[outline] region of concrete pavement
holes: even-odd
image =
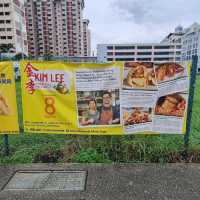
[[[200,200],[200,165],[196,164],[169,164],[165,165],[153,164],[118,164],[114,165],[94,164],[35,164],[31,165],[0,166],[0,186],[1,190],[0,195],[0,200]],[[5,186],[16,171],[36,171],[39,170],[70,170],[87,171],[87,178],[85,191],[60,191],[22,190],[8,190],[10,191],[5,190]]]

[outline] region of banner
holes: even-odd
[[[1,62],[0,65],[0,134],[10,134],[14,133],[19,132],[18,119],[17,107],[16,100],[16,96],[15,83],[13,66],[11,62]]]
[[[36,133],[82,134],[99,135],[149,134],[152,133],[183,134],[185,133],[189,84],[188,68],[191,64],[165,63],[139,62],[119,62],[103,64],[70,64],[62,62],[51,62],[35,61],[29,62],[25,61],[21,63],[21,77],[24,127],[25,132]]]

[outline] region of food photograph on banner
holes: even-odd
[[[131,88],[140,89],[155,89],[157,83],[156,82],[155,74],[154,70],[154,66],[152,62],[126,62],[124,68],[124,73],[123,88],[127,88],[127,89]]]
[[[8,102],[5,96],[1,90],[0,91],[0,115],[3,116],[9,116],[11,113],[11,107],[9,103],[8,105]]]
[[[155,63],[155,72],[158,85],[159,92],[159,96],[162,96],[169,93],[176,93],[182,91],[188,91],[189,89],[188,68],[188,64],[184,63]]]
[[[185,133],[185,126],[187,115],[188,94],[189,93],[184,93],[180,92],[181,93],[175,93],[160,97],[159,98],[156,104],[155,111],[154,130],[160,133],[176,133],[180,134]]]
[[[131,108],[123,108],[123,122],[124,128],[126,133],[130,133],[148,131],[152,131],[153,114],[153,110],[152,108],[138,107],[135,107]]]

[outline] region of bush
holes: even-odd
[[[82,150],[75,155],[73,159],[74,162],[83,163],[110,163],[113,162],[106,157],[108,156],[104,156],[103,154],[98,153],[95,149],[91,148],[87,149]]]

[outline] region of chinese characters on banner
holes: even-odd
[[[99,135],[110,135],[162,133],[175,134],[185,134],[189,83],[189,77],[188,75],[190,64],[166,63],[136,62],[132,62],[122,63],[118,62],[106,64],[69,64],[62,62],[24,62],[21,63],[21,77],[22,95],[24,128],[25,132],[36,133],[84,134]]]
[[[10,134],[14,133],[19,132],[18,119],[17,109],[16,98],[15,82],[14,77],[14,73],[13,66],[11,62],[1,62],[0,65],[0,134]]]

